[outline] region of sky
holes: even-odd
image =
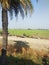
[[[28,14],[28,15],[24,17],[24,18],[23,20],[21,16],[20,13],[16,19],[14,15],[13,14],[13,19],[11,21],[9,15],[8,16],[8,28],[12,29],[10,28],[17,29],[26,29],[30,28],[31,29],[49,29],[49,0],[39,0],[38,4],[36,1],[37,0],[31,0],[32,4],[33,4],[34,10],[31,16]],[[2,28],[2,22],[1,19],[2,21],[1,16],[1,8],[0,10],[0,28]]]

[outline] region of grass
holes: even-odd
[[[28,37],[36,37],[45,38],[49,38],[49,30],[45,30],[33,29],[34,30],[26,29],[28,30],[24,29],[23,30],[21,29],[22,30],[18,29],[9,29],[8,31],[9,35],[14,35],[14,36],[18,35],[19,36],[23,36],[21,35]],[[0,30],[0,34],[2,32],[1,28]]]
[[[22,30],[10,29],[9,32],[9,34],[14,35],[24,35],[25,33],[25,35],[30,37],[34,35],[35,36],[44,37],[49,38],[49,30]]]
[[[9,45],[7,46],[7,65],[49,65],[49,52],[47,52],[45,50],[38,51],[29,47],[27,42],[21,42],[21,41],[20,42],[18,40],[16,44],[16,40],[14,45]],[[1,55],[1,48],[3,47],[0,45],[0,55]],[[1,62],[2,60],[1,60],[1,56],[0,56],[0,63],[2,65]],[[21,45],[23,43],[23,45]],[[21,42],[21,44],[20,43]],[[20,45],[20,46],[19,46]]]
[[[49,57],[46,55],[41,56],[39,55],[40,53],[39,54],[35,52],[38,52],[34,50],[32,52],[34,53],[28,54],[24,54],[18,53],[14,51],[13,53],[15,53],[13,56],[12,52],[10,55],[7,55],[7,62],[6,60],[7,64],[8,65],[49,65]],[[1,57],[0,55],[0,57],[0,65],[2,60]],[[36,53],[36,54],[35,55],[35,53]]]
[[[26,59],[26,58],[19,58],[19,57],[7,56],[7,62],[6,63],[7,63],[7,65],[49,65],[49,58],[46,57],[41,58],[39,57],[40,59],[38,59],[38,62],[35,62],[33,60],[30,59]],[[1,64],[1,62],[0,63]],[[37,61],[37,60],[36,61]],[[39,63],[38,62],[39,62]]]

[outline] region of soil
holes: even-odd
[[[31,38],[26,38],[28,37],[24,38],[13,36],[9,36],[8,39],[8,44],[12,44],[13,45],[18,41],[27,42],[28,44],[27,45],[31,48],[39,50],[43,49],[47,51],[48,49],[49,51],[49,40],[47,39],[43,39],[37,38],[39,39]],[[2,44],[2,36],[0,36],[0,44]],[[21,42],[20,45],[22,44]]]

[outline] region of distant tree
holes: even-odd
[[[31,28],[28,28],[28,30],[31,30]]]

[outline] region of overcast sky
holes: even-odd
[[[32,15],[33,16],[29,16],[29,15],[24,17],[24,19],[22,19],[22,18],[19,14],[18,18],[15,18],[14,15],[12,20],[11,21],[9,15],[8,17],[8,21],[9,19],[8,26],[9,28],[20,29],[25,29],[29,28],[34,29],[49,29],[49,0],[39,0],[38,4],[37,2],[36,4],[36,0],[31,0],[34,7],[34,11]],[[2,28],[1,14],[1,8],[0,11],[0,28]]]

